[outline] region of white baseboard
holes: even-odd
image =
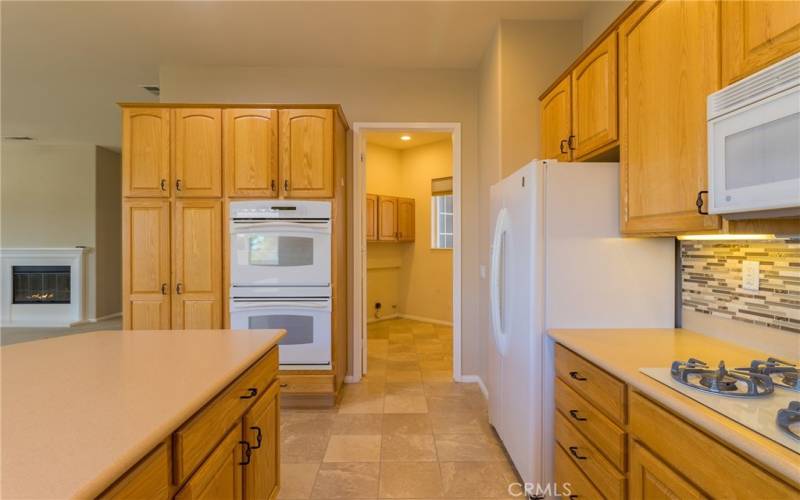
[[[356,383],[360,382],[360,379],[358,379],[353,375],[346,375],[344,379],[344,383],[349,384]]]
[[[481,377],[477,375],[462,375],[460,381],[460,382],[465,383],[478,383],[480,390],[484,397],[488,400],[489,395],[486,387]]]
[[[401,318],[406,319],[423,322],[453,327],[453,323],[451,322],[435,319],[418,316],[415,315],[401,314],[396,315]]]
[[[402,317],[398,314],[394,314],[388,316],[377,318],[370,318],[367,320],[367,324],[368,324],[385,321],[393,319],[396,319]]]
[[[81,326],[86,324],[90,324],[121,317],[122,313],[118,312],[96,318],[90,318],[71,323],[68,327],[74,327]]]

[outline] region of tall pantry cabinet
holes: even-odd
[[[345,262],[345,234],[344,155],[346,123],[338,107],[325,106],[122,104],[123,134],[122,150],[123,172],[123,329],[216,329],[227,325],[227,206],[230,199],[253,198],[333,199],[336,231],[340,231],[333,258]],[[339,293],[346,289],[344,273],[340,273],[340,283],[333,283]],[[333,314],[343,316],[345,301],[343,295],[338,301],[342,311]]]

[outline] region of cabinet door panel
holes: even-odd
[[[221,233],[221,202],[217,200],[182,200],[176,202],[174,221],[174,246],[175,286],[173,304],[173,326],[177,329],[202,329],[221,328],[221,266],[222,262]]]
[[[333,111],[328,109],[304,109],[302,110],[280,110],[280,149],[281,187],[283,196],[290,198],[333,198]]]
[[[630,484],[629,499],[634,500],[642,500],[701,499],[706,498],[700,491],[635,441],[632,441],[630,456]]]
[[[176,197],[221,197],[221,140],[221,109],[187,108],[179,108],[174,111],[175,132],[174,145],[175,152],[174,163],[174,170]]]
[[[397,203],[397,237],[399,241],[414,241],[415,237],[415,200],[410,198],[398,198]]]
[[[280,464],[279,445],[279,383],[275,382],[251,409],[244,415],[244,439],[254,446],[251,457],[251,463],[244,468],[244,478],[245,498],[249,500],[271,499],[277,497],[279,486],[279,468]],[[256,439],[261,436],[260,446]]]
[[[122,188],[124,196],[153,197],[168,197],[170,192],[169,172],[170,150],[170,113],[169,109],[149,108],[125,108],[123,114],[122,170],[123,171]]]
[[[616,141],[617,135],[617,34],[613,33],[581,61],[572,73],[572,120],[574,156],[579,159]]]
[[[541,157],[547,159],[555,159],[568,162],[571,158],[571,152],[568,145],[568,140],[571,133],[571,86],[570,77],[568,75],[548,94],[543,98],[540,105],[541,111]]]
[[[397,241],[397,197],[378,196],[378,240],[385,241]]]
[[[167,200],[136,200],[123,203],[123,296],[123,329],[170,329],[170,227],[169,204]]]
[[[730,0],[721,2],[722,64],[723,83],[728,84],[745,77],[800,50],[800,5],[795,1],[761,1]]]
[[[373,241],[377,240],[377,222],[378,218],[377,213],[377,195],[366,194],[366,241]]]
[[[224,155],[223,159],[225,176],[226,192],[229,196],[270,198],[277,195],[278,171],[278,136],[277,111],[270,109],[226,109],[223,113]]]
[[[621,224],[624,234],[649,233],[672,234],[695,231],[711,231],[720,229],[720,217],[699,215],[695,203],[699,191],[707,189],[707,151],[706,96],[718,88],[719,48],[717,30],[707,28],[718,24],[719,3],[687,1],[643,2],[619,27],[620,63]]]
[[[240,423],[231,429],[223,440],[174,497],[178,500],[225,499],[238,500],[242,498],[243,487],[240,462],[243,458],[242,446],[239,442],[242,434],[242,427]]]

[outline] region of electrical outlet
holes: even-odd
[[[755,291],[759,291],[759,262],[746,260],[742,264],[742,288],[746,290]]]

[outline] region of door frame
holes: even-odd
[[[456,229],[453,240],[453,318],[453,377],[455,381],[462,381],[461,361],[462,357],[461,346],[461,243],[461,124],[453,122],[355,122],[353,126],[353,151],[352,201],[353,223],[352,239],[353,257],[353,302],[352,306],[353,330],[353,372],[345,381],[353,383],[360,381],[367,368],[367,345],[365,341],[367,320],[366,289],[367,274],[366,269],[366,174],[364,161],[366,153],[365,133],[372,131],[417,131],[450,133],[452,151],[453,202],[454,206],[453,225]]]

